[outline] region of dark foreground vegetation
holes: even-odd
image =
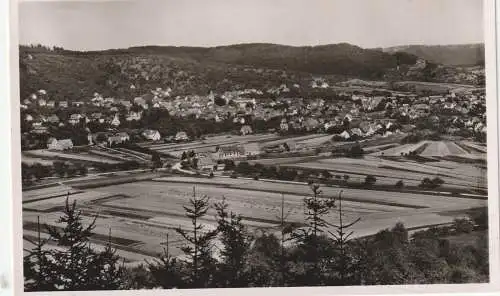
[[[304,198],[305,220],[301,224],[287,222],[283,206],[280,227],[274,232],[251,233],[243,223],[241,216],[228,210],[228,205],[224,199],[212,205],[208,197],[193,195],[185,209],[185,214],[192,222],[192,229],[174,229],[185,239],[185,244],[181,249],[185,256],[175,258],[170,255],[167,241],[164,254],[155,260],[133,267],[126,267],[111,246],[111,242],[101,251],[95,251],[89,241],[96,221],[85,227],[75,204],[67,202],[64,212],[60,219],[61,227],[57,228],[46,226],[51,239],[34,241],[35,247],[24,259],[24,274],[26,291],[175,288],[271,287],[276,286],[377,285],[488,282],[488,263],[487,214],[485,208],[471,212],[468,219],[456,219],[452,225],[432,228],[410,234],[403,224],[398,223],[391,229],[385,229],[370,237],[352,239],[351,227],[360,220],[343,221],[341,192],[337,198],[322,198],[319,186],[311,183],[312,195]],[[206,228],[201,221],[211,207],[215,207],[217,227],[213,229]],[[324,218],[337,213],[340,217],[337,224],[329,224]],[[461,237],[472,236],[472,232],[481,234],[476,241]],[[47,243],[59,246],[46,248]]]

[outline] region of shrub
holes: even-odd
[[[456,233],[460,234],[463,233],[469,233],[473,231],[474,227],[473,223],[470,220],[466,219],[454,219],[453,224],[454,230],[455,228]]]
[[[365,178],[365,185],[370,186],[374,185],[376,181],[376,177],[375,177],[372,175],[367,175]]]
[[[327,170],[323,170],[322,173],[322,177],[325,179],[330,179],[332,177],[331,173]]]
[[[433,180],[432,178],[432,183],[438,187],[444,184],[444,180],[440,179],[442,178],[436,177]]]
[[[427,177],[423,179],[419,185],[419,187],[427,189],[432,189],[437,188],[443,184],[444,184],[444,181],[438,177],[436,177],[433,179],[427,178]]]

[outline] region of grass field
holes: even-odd
[[[262,142],[271,141],[277,139],[279,136],[275,134],[257,134],[255,135],[248,135],[244,136],[238,135],[223,135],[207,137],[203,140],[199,140],[186,143],[170,143],[162,144],[144,143],[140,145],[156,151],[169,154],[179,157],[184,151],[193,150],[196,152],[201,152],[214,151],[216,146],[225,145],[235,145],[256,142]]]
[[[377,177],[377,182],[389,184],[395,184],[398,180],[402,180],[407,184],[419,184],[422,178],[438,176],[445,181],[446,185],[464,188],[477,187],[479,183],[482,187],[486,187],[486,171],[474,166],[448,161],[421,163],[409,160],[398,161],[370,156],[362,158],[340,158],[320,159],[311,161],[283,164],[283,166],[308,169],[327,170],[334,174],[348,175],[352,177],[364,178],[367,174]]]
[[[100,155],[95,155],[88,153],[81,152],[77,153],[51,151],[43,149],[41,150],[36,150],[26,151],[22,153],[28,157],[32,157],[50,160],[65,160],[85,162],[96,163],[118,164],[121,161]]]
[[[465,141],[423,141],[413,144],[405,144],[394,147],[387,146],[388,150],[383,147],[379,147],[373,151],[368,148],[367,152],[374,156],[400,156],[403,154],[409,154],[414,151],[419,155],[425,157],[441,157],[452,156],[464,158],[473,158],[471,159],[481,158],[486,159],[486,147],[480,145],[476,143]]]
[[[142,181],[74,191],[69,200],[77,200],[85,216],[85,221],[90,222],[93,214],[100,213],[95,231],[99,236],[108,235],[110,228],[121,253],[130,261],[161,253],[164,242],[168,233],[172,254],[179,254],[177,247],[181,246],[182,242],[173,229],[177,227],[190,228],[190,222],[184,215],[183,207],[193,194],[193,186],[197,195],[207,195],[213,203],[226,197],[231,210],[242,215],[245,223],[253,232],[259,229],[277,232],[282,194],[285,200],[285,209],[288,221],[304,222],[304,212],[302,199],[311,193],[308,186],[298,182],[285,182],[223,178],[204,179],[193,177],[172,176],[155,179],[151,181]],[[396,222],[401,221],[408,227],[414,227],[451,222],[460,211],[468,209],[486,206],[486,200],[459,198],[455,197],[355,189],[346,189],[343,196],[343,209],[345,222],[362,217],[362,221],[354,226],[355,236],[363,236],[373,234],[382,229],[393,226]],[[35,223],[38,215],[42,222],[55,225],[68,191],[68,187],[55,187],[23,192],[23,220],[26,228]],[[211,208],[203,222],[209,228],[215,227],[215,210]],[[335,187],[323,187],[323,197],[337,197],[340,189]],[[339,217],[335,209],[326,219],[331,223],[336,223]],[[120,244],[120,238],[135,243]],[[448,214],[453,210],[457,211],[456,215]],[[41,200],[34,199],[41,196],[47,197]],[[445,216],[442,212],[448,212]]]

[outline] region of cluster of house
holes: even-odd
[[[396,131],[400,127],[396,124],[397,118],[405,118],[411,123],[430,116],[432,110],[441,110],[455,115],[456,128],[467,128],[477,132],[487,129],[485,115],[470,116],[470,110],[478,106],[485,107],[484,95],[465,94],[457,95],[453,93],[436,96],[401,95],[387,96],[376,96],[351,93],[339,93],[339,100],[327,100],[319,98],[307,98],[285,97],[291,88],[300,88],[297,84],[289,85],[284,84],[272,89],[268,89],[267,93],[275,91],[281,94],[278,98],[256,99],[256,95],[261,97],[266,93],[256,89],[230,91],[218,94],[177,96],[172,97],[170,87],[165,90],[158,88],[145,95],[131,99],[116,99],[95,93],[89,101],[52,101],[45,90],[40,90],[24,100],[21,105],[25,120],[31,127],[30,132],[36,134],[47,134],[49,125],[70,126],[83,122],[88,123],[105,124],[119,131],[124,121],[140,121],[145,110],[156,108],[167,110],[172,117],[191,117],[219,122],[229,120],[235,124],[243,135],[251,134],[253,130],[247,119],[268,121],[280,117],[279,125],[272,128],[285,133],[293,131],[311,132],[335,130],[335,134],[345,139],[352,138],[354,134],[358,137],[369,137],[376,134],[386,135]],[[82,112],[72,114],[64,121],[54,114],[46,115],[30,111],[32,107],[51,109],[64,109],[70,106],[81,107]],[[146,140],[157,141],[162,137],[157,130],[143,130],[142,135]],[[125,141],[126,136],[113,134],[108,137],[107,143],[119,143]],[[180,141],[190,140],[185,132],[179,132],[175,136],[171,135],[171,140]],[[327,82],[319,78],[313,80],[314,87],[329,87]],[[86,105],[97,107],[103,112],[84,113]]]

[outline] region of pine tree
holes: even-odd
[[[55,243],[60,248],[54,249],[42,250],[42,243],[40,239],[35,249],[25,259],[25,264],[27,268],[26,279],[26,289],[40,291],[67,290],[73,291],[84,290],[117,289],[121,287],[121,275],[123,268],[118,264],[119,259],[109,242],[104,251],[98,253],[92,248],[90,241],[97,217],[96,215],[90,225],[84,226],[82,222],[81,211],[76,209],[76,201],[70,204],[68,195],[63,214],[57,222],[64,225],[60,227],[45,225],[50,236],[49,240]]]
[[[36,246],[31,250],[24,250],[29,253],[23,259],[23,269],[25,285],[25,291],[49,291],[55,289],[51,279],[52,275],[49,268],[50,261],[48,261],[47,251],[43,249],[47,241],[41,239],[40,219],[37,216],[37,228],[38,236],[36,241],[32,241],[26,237],[24,239]]]
[[[54,278],[54,282],[59,289],[66,290],[83,290],[90,285],[92,274],[90,274],[88,269],[92,262],[92,255],[94,255],[89,242],[92,232],[95,227],[95,222],[97,217],[86,227],[82,224],[81,211],[76,210],[76,200],[70,206],[69,197],[66,200],[64,212],[57,222],[65,225],[61,228],[47,225],[46,227],[52,241],[53,241],[65,251],[51,250],[50,254],[54,260],[53,269],[60,275]]]
[[[321,283],[321,263],[324,258],[320,248],[323,244],[323,237],[328,224],[324,217],[329,214],[330,210],[335,207],[335,200],[332,198],[322,198],[321,196],[322,192],[318,184],[310,183],[310,187],[313,193],[312,196],[304,198],[306,221],[307,227],[299,229],[293,233],[293,237],[297,239],[304,251],[305,261],[309,263],[310,267],[306,267],[306,277],[308,282],[312,285],[317,285]]]
[[[287,281],[289,270],[287,263],[288,256],[286,246],[285,248],[285,243],[293,238],[293,231],[299,227],[296,223],[287,222],[286,220],[291,211],[290,208],[286,214],[285,211],[285,199],[282,193],[280,212],[280,216],[276,218],[278,218],[280,222],[280,241],[279,264],[280,286],[285,286]]]
[[[147,265],[155,283],[166,289],[177,288],[183,288],[187,287],[182,277],[182,272],[181,270],[183,266],[181,264],[178,260],[170,255],[169,248],[169,237],[167,233],[166,243],[165,244],[163,256],[157,259],[153,262],[146,261]],[[144,283],[140,283],[138,284],[144,285]]]
[[[111,245],[111,231],[110,229],[108,242],[103,251],[95,254],[92,259],[88,272],[90,276],[90,285],[94,286],[94,290],[116,290],[120,288],[122,284],[122,279],[124,271],[123,265],[119,265],[120,257],[116,253],[116,249],[113,249]]]
[[[228,205],[224,197],[223,200],[215,205],[217,213],[218,232],[220,233],[220,239],[222,243],[221,256],[221,262],[219,265],[218,280],[218,284],[223,287],[244,287],[248,285],[248,276],[246,273],[245,266],[250,246],[251,238],[247,233],[246,228],[242,222],[242,217],[232,212],[228,212]]]
[[[349,253],[348,246],[349,241],[354,231],[349,231],[349,227],[350,228],[362,219],[359,218],[349,223],[345,224],[343,219],[342,204],[342,195],[343,191],[340,191],[337,199],[338,201],[339,224],[330,224],[334,227],[334,231],[327,231],[332,236],[335,247],[338,252],[338,257],[334,268],[339,278],[337,284],[341,285],[345,285],[350,284],[353,279],[354,266]]]
[[[191,220],[193,227],[191,232],[189,232],[180,228],[176,228],[175,231],[183,237],[189,244],[180,248],[189,259],[190,271],[188,275],[188,279],[191,288],[198,288],[207,287],[212,284],[211,281],[211,276],[213,272],[214,261],[212,257],[212,241],[218,232],[215,230],[206,230],[200,219],[206,215],[209,208],[209,199],[207,196],[197,197],[195,193],[195,189],[193,186],[193,198],[190,199],[190,207],[183,206],[187,217]]]

